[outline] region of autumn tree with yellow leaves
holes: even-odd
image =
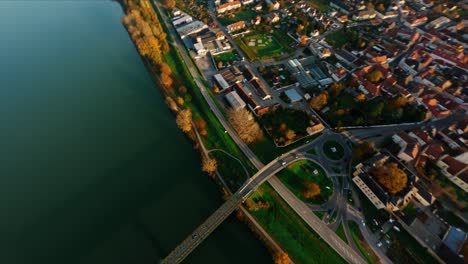
[[[186,109],[179,111],[176,118],[176,122],[180,129],[186,133],[190,132],[192,129],[192,113],[190,109]]]

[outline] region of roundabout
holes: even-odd
[[[344,147],[338,142],[333,140],[329,140],[325,142],[324,142],[322,146],[322,150],[326,157],[331,160],[336,161],[343,159],[344,155]]]

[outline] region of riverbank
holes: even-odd
[[[168,64],[171,68],[174,79],[178,80],[183,86],[187,88],[187,92],[183,95],[177,88],[170,92],[164,88],[164,84],[154,66],[148,58],[142,55],[142,58],[151,74],[159,91],[166,97],[172,98],[174,100],[182,96],[190,95],[190,100],[185,100],[184,106],[192,111],[194,118],[198,117],[207,120],[207,136],[201,137],[196,125],[193,125],[193,134],[189,133],[188,136],[192,141],[202,157],[208,156],[206,148],[226,149],[228,153],[239,158],[251,175],[255,173],[255,169],[239,149],[230,136],[226,134],[223,127],[211,111],[200,92],[184,63],[179,52],[173,43],[173,36],[168,35],[167,39],[170,47],[170,51],[164,55],[164,62]],[[234,166],[229,162],[238,162],[236,161],[217,158],[218,162],[218,179],[214,178],[220,187],[222,194],[226,197],[230,189],[237,189],[246,179],[244,170],[233,170]],[[252,217],[244,207],[238,210],[244,213],[242,220],[260,240],[265,244],[267,248],[273,255],[282,250],[281,248]],[[168,31],[164,23],[160,23],[166,33]],[[219,171],[223,171],[223,174],[229,174],[224,177],[219,176]],[[124,9],[127,13],[127,7],[121,2]],[[176,112],[182,107],[178,106]],[[233,164],[238,168],[239,164]],[[170,104],[169,108],[174,111]],[[154,7],[158,14],[158,9]],[[238,175],[240,173],[245,175]]]

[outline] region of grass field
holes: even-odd
[[[348,243],[348,241],[344,232],[344,229],[343,224],[340,224],[337,230],[336,229],[336,234],[346,243]]]
[[[330,159],[335,160],[339,160],[343,158],[344,154],[344,149],[342,145],[335,141],[326,141],[323,146],[323,150],[326,156]],[[333,147],[335,151],[332,150]]]
[[[270,34],[257,33],[252,35],[241,38],[236,38],[235,41],[238,46],[244,51],[249,58],[250,61],[260,60],[278,57],[282,56],[287,51],[281,44],[276,37]]]
[[[306,225],[303,221],[278,195],[266,182],[259,187],[257,191],[248,198],[248,202],[252,202],[261,201],[269,204],[269,208],[258,209],[250,211],[254,217],[276,241],[278,241],[288,253],[292,260],[296,263],[308,263],[312,264],[333,263],[347,263],[332,249],[312,230]]]
[[[321,204],[327,201],[333,192],[333,184],[331,180],[322,168],[313,162],[308,160],[299,160],[278,173],[278,178],[299,198],[303,201],[308,203],[317,204]],[[314,197],[308,198],[304,197],[303,193],[304,187],[304,182],[309,181],[316,183],[320,188],[320,194]]]
[[[224,133],[224,128],[210,109],[189,71],[180,54],[176,48],[171,46],[170,52],[164,55],[164,60],[171,68],[173,72],[173,79],[176,80],[188,88],[188,94],[190,94],[192,98],[191,102],[186,102],[186,106],[190,108],[193,114],[193,118],[201,117],[206,121],[208,134],[204,139],[204,144],[208,149],[215,148],[223,149],[233,155],[240,159],[248,170],[253,175],[256,170],[250,162],[241,151],[236,144],[228,134]],[[218,169],[224,172],[222,175],[228,182],[233,182],[231,188],[234,188],[240,184],[242,184],[245,179],[237,172],[231,169],[233,161],[229,161],[225,158],[226,162],[222,161],[218,162]],[[163,22],[161,24],[167,33],[168,30]],[[168,34],[169,41],[173,37],[169,34]]]
[[[366,259],[369,264],[374,264],[378,263],[373,259],[378,259],[374,252],[369,248],[369,245],[367,245],[367,242],[363,241],[363,237],[360,230],[358,226],[359,225],[354,222],[350,221],[348,221],[349,228],[353,239],[358,248],[361,253]]]
[[[231,63],[240,59],[237,53],[233,50],[231,51],[226,52],[216,55],[214,55],[213,58],[217,64],[219,62],[227,63]]]

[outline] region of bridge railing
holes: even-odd
[[[182,262],[189,254],[211,234],[238,206],[242,203],[242,197],[239,193],[235,193],[218,209],[189,236],[182,241],[161,263],[166,264],[173,264]]]

